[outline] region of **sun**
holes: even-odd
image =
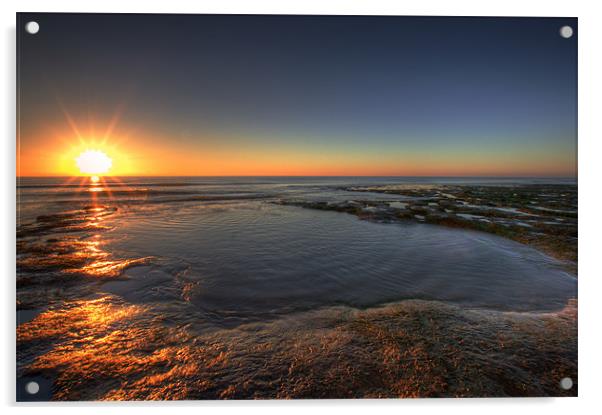
[[[82,174],[91,175],[94,177],[105,174],[109,171],[112,165],[112,159],[107,154],[102,151],[89,149],[82,152],[75,160],[76,163],[79,169]]]

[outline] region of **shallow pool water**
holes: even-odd
[[[202,205],[162,206],[142,212],[133,211],[118,219],[120,223],[108,236],[116,241],[106,248],[127,257],[157,256],[152,268],[162,281],[132,292],[131,297],[144,297],[144,289],[158,291],[157,285],[173,283],[168,276],[177,275],[180,285],[186,285],[186,300],[218,316],[233,318],[259,318],[290,312],[340,304],[363,307],[409,298],[444,300],[469,306],[511,310],[552,310],[561,308],[576,295],[576,279],[563,270],[557,261],[527,246],[489,234],[422,224],[381,224],[360,220],[354,216],[336,212],[326,212],[254,201]],[[128,271],[132,278],[144,279],[148,272]]]

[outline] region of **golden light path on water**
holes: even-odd
[[[102,248],[106,243],[102,236],[102,232],[110,230],[111,226],[105,224],[105,220],[116,212],[116,208],[98,202],[96,194],[102,192],[106,192],[110,202],[111,194],[108,186],[104,188],[105,179],[100,177],[98,181],[92,180],[86,184],[86,177],[80,186],[80,191],[90,192],[90,203],[81,209],[72,210],[62,214],[43,216],[39,216],[36,223],[29,227],[22,227],[20,231],[22,235],[34,234],[40,231],[46,232],[57,231],[66,234],[61,239],[54,238],[45,245],[34,244],[21,241],[19,247],[21,255],[17,262],[18,266],[26,269],[63,268],[63,272],[70,274],[81,274],[98,277],[118,277],[126,267],[147,263],[150,258],[112,258],[111,254]]]

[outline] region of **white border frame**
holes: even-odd
[[[176,410],[183,413],[203,411],[235,412],[244,411],[251,414],[280,413],[304,413],[318,411],[344,411],[351,414],[363,414],[368,411],[397,414],[401,411],[440,412],[466,414],[474,413],[505,414],[518,410],[545,411],[551,414],[566,414],[592,410],[598,406],[601,334],[597,318],[601,312],[602,277],[596,256],[601,230],[598,211],[602,200],[600,194],[602,139],[600,98],[601,94],[602,55],[599,41],[602,37],[600,6],[592,1],[536,1],[514,0],[496,1],[454,0],[393,1],[381,0],[309,0],[199,1],[171,0],[138,2],[119,0],[89,1],[74,0],[6,1],[0,3],[3,28],[2,57],[2,125],[4,129],[2,144],[2,200],[1,204],[2,236],[0,241],[3,305],[1,350],[3,359],[0,389],[3,395],[2,404],[9,407],[8,413],[68,414],[85,412],[95,414],[105,410],[126,409],[136,413],[157,414]],[[128,403],[81,403],[15,404],[15,165],[16,144],[15,139],[15,28],[17,12],[98,12],[301,14],[413,15],[470,16],[551,16],[579,18],[579,152],[579,398],[463,399],[312,401],[247,401],[225,402],[207,401]]]

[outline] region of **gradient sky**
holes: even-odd
[[[19,122],[18,175],[77,175],[74,159],[85,148],[101,149],[113,157],[113,175],[303,175],[576,176],[577,82],[577,18],[473,18],[401,17],[28,14],[18,14]],[[40,23],[40,33],[29,36],[22,28],[30,19]],[[561,37],[558,30],[564,25],[572,26],[576,34],[568,40]]]

